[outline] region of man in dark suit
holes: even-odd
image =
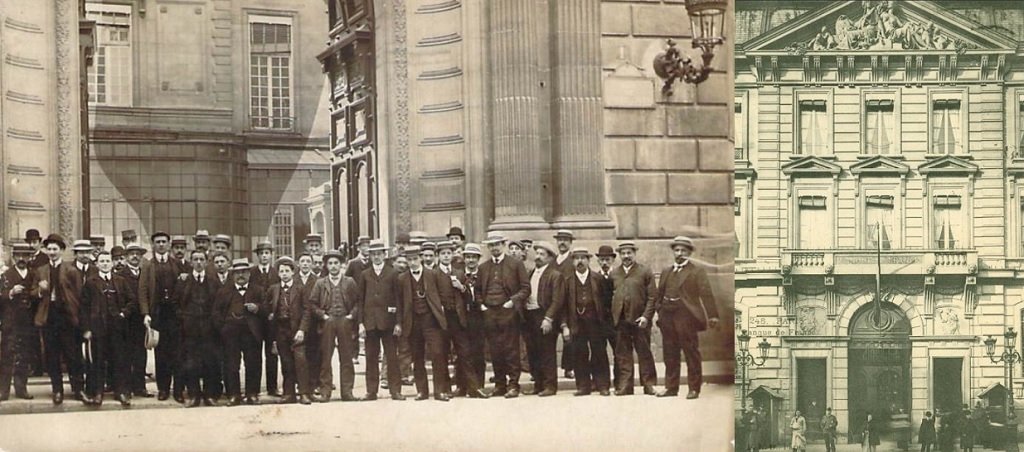
[[[283,403],[292,403],[299,402],[306,405],[311,403],[312,390],[307,366],[305,344],[305,331],[309,329],[310,319],[305,305],[306,289],[294,279],[295,271],[295,263],[290,257],[280,257],[277,262],[279,282],[270,287],[268,297],[270,302],[268,319],[274,324],[273,330],[276,335],[275,347],[280,358],[283,377]],[[298,388],[298,399],[296,392]]]
[[[370,265],[370,258],[368,253],[370,241],[370,236],[359,236],[356,243],[358,251],[358,255],[354,258],[348,261],[347,267],[345,272],[345,276],[355,279],[359,275]]]
[[[555,269],[567,279],[573,274],[575,266],[571,255],[574,239],[574,235],[572,231],[563,229],[557,231],[553,238],[556,240],[557,251],[557,255],[554,260]],[[574,365],[575,352],[574,349],[575,343],[571,341],[565,341],[563,338],[563,347],[561,359],[561,367],[566,378],[574,378],[575,363]]]
[[[320,337],[317,318],[310,318],[308,327],[304,331],[304,339],[306,358],[309,380],[309,388],[315,392],[319,390],[321,364]],[[294,278],[296,284],[302,286],[304,293],[304,304],[308,304],[308,299],[318,279],[312,256],[309,252],[300,255],[298,259],[298,273]]]
[[[445,237],[452,244],[453,250],[453,254],[451,264],[456,270],[464,270],[464,258],[462,254],[464,250],[466,239],[461,228],[456,226],[452,226]]]
[[[81,327],[87,346],[88,369],[87,388],[88,397],[84,402],[88,405],[100,405],[102,401],[108,358],[113,376],[113,386],[116,399],[124,407],[130,407],[127,360],[128,318],[139,307],[126,279],[112,272],[113,266],[112,258],[109,252],[104,250],[95,257],[97,270],[88,277],[83,288],[81,302]]]
[[[635,260],[637,248],[634,242],[622,242],[618,248],[622,264],[611,272],[611,277],[614,282],[614,292],[612,304],[612,317],[616,330],[616,343],[615,358],[619,368],[619,384],[615,391],[615,395],[632,395],[634,388],[634,363],[633,354],[635,350],[640,366],[640,381],[647,395],[655,394],[654,386],[657,379],[654,361],[650,346],[651,322],[654,312],[654,301],[657,291],[655,279],[652,271]]]
[[[418,395],[415,400],[426,400],[429,396],[425,359],[428,355],[432,364],[434,396],[436,400],[448,402],[451,398],[447,392],[450,388],[444,337],[447,324],[442,298],[452,296],[445,286],[444,275],[437,271],[423,267],[419,247],[410,245],[405,251],[409,264],[409,271],[398,276],[401,294],[400,309],[403,315],[401,329],[403,334],[408,336],[413,357],[414,377]]]
[[[0,401],[9,400],[11,383],[13,378],[16,397],[23,399],[33,399],[26,388],[30,370],[30,364],[34,361],[32,355],[38,347],[33,347],[33,341],[38,342],[38,332],[33,323],[33,318],[39,305],[38,290],[38,275],[29,267],[35,252],[32,246],[24,243],[15,243],[12,250],[13,264],[0,278],[0,312],[2,316],[0,347]]]
[[[380,379],[379,360],[382,347],[386,359],[396,363],[398,358],[396,337],[401,335],[402,329],[400,322],[402,316],[397,271],[383,262],[386,246],[382,240],[372,240],[369,245],[369,251],[371,266],[363,271],[357,278],[360,307],[365,332],[367,393],[363,400],[376,400]],[[387,386],[393,400],[404,400],[401,391],[401,372],[399,366],[390,366],[387,370]]]
[[[265,294],[260,288],[250,283],[250,272],[253,268],[247,259],[237,259],[232,262],[231,270],[235,283],[223,286],[217,294],[214,306],[214,318],[215,326],[221,334],[224,347],[225,362],[224,369],[225,390],[229,397],[228,406],[234,406],[242,403],[239,374],[240,360],[244,359],[246,371],[245,394],[245,404],[254,405],[259,403],[260,382],[262,365],[261,360],[260,345],[263,339],[262,320],[264,310]]]
[[[468,290],[465,284],[465,271],[456,269],[453,261],[455,245],[448,240],[437,242],[438,262],[436,269],[444,275],[442,279],[445,291],[452,296],[441,298],[448,326],[446,340],[445,349],[454,352],[455,360],[456,381],[459,387],[456,397],[469,396],[473,398],[488,398],[482,390],[482,379],[477,379],[470,369],[469,362],[472,353],[468,329],[468,314],[464,297]]]
[[[43,248],[42,238],[39,231],[36,229],[27,229],[25,236],[25,241],[33,250],[33,255],[29,261],[29,268],[34,269],[38,267],[49,263],[49,258]]]
[[[574,361],[576,365],[575,377],[577,390],[573,395],[578,396],[589,395],[594,389],[604,396],[610,395],[610,384],[606,336],[607,330],[605,323],[607,307],[600,300],[602,276],[593,274],[590,269],[590,253],[585,247],[572,250],[572,260],[576,267],[565,281],[567,288],[567,320],[575,353]]]
[[[202,404],[214,406],[215,389],[219,385],[220,371],[220,362],[215,339],[218,335],[213,323],[213,315],[216,295],[220,285],[214,276],[207,274],[208,265],[203,250],[197,249],[190,253],[190,265],[192,270],[186,278],[177,282],[173,296],[179,306],[178,313],[182,322],[182,373],[191,399],[185,406],[196,407]]]
[[[611,314],[612,310],[612,301],[614,293],[614,282],[611,277],[611,273],[617,256],[612,247],[608,245],[601,245],[596,254],[598,261],[599,267],[594,276],[597,279],[599,291],[598,298],[603,308],[604,317],[602,320],[605,330],[605,337],[611,349],[613,354],[616,348],[615,341],[616,334],[615,327]],[[618,388],[619,362],[613,359],[612,383],[612,387]]]
[[[231,286],[234,282],[231,276],[231,259],[227,253],[213,250],[208,253],[212,262],[212,267],[208,265],[207,273],[209,274],[213,284],[215,296],[225,286]],[[211,389],[210,391],[213,401],[219,401],[224,393],[225,353],[223,338],[218,329],[213,336],[210,343],[219,365],[215,368],[216,374],[211,376]]]
[[[519,260],[505,254],[505,239],[497,234],[490,234],[485,241],[491,256],[480,265],[479,288],[484,311],[488,342],[495,375],[495,389],[491,396],[503,395],[507,398],[514,398],[519,396],[520,357],[519,352],[520,328],[523,306],[530,293],[530,281],[523,263]]]
[[[534,245],[535,255],[535,266],[529,275],[531,291],[523,306],[524,323],[523,327],[531,371],[535,382],[533,390],[523,393],[527,395],[536,394],[543,397],[556,395],[558,382],[556,356],[556,346],[561,324],[564,320],[565,294],[564,277],[553,264],[556,254],[555,247],[547,241],[539,241]]]
[[[466,322],[464,333],[468,347],[465,351],[465,357],[460,356],[459,360],[464,363],[465,373],[461,375],[460,388],[464,389],[470,398],[486,398],[490,396],[482,390],[485,382],[485,325],[483,308],[479,283],[479,266],[482,253],[479,245],[472,243],[467,243],[464,247],[463,254],[465,269],[457,274],[462,287],[459,301],[465,306]]]
[[[187,250],[188,243],[186,237],[182,235],[174,235],[171,239],[171,253],[182,273],[187,273],[190,268],[191,268],[188,256]]]
[[[226,255],[230,261],[232,257],[232,240],[230,236],[223,234],[218,234],[213,236],[211,240],[211,244],[213,248],[213,251],[222,253]]]
[[[257,263],[251,274],[250,284],[260,288],[265,292],[271,286],[279,282],[277,271],[273,265],[273,245],[266,240],[257,244],[255,252]],[[280,397],[281,393],[278,389],[278,356],[273,353],[272,345],[276,335],[273,330],[274,324],[265,318],[263,328],[264,334],[262,348],[264,355],[267,394],[271,396]]]
[[[210,254],[211,250],[211,237],[206,229],[199,229],[192,238],[194,246],[194,249],[201,251],[206,254],[208,263],[213,260]]]
[[[143,397],[150,397],[154,396],[146,388],[146,366],[148,355],[145,345],[145,338],[146,330],[142,313],[137,309],[129,315],[127,323],[128,333],[126,348],[128,375],[128,383],[134,396]],[[139,300],[139,294],[141,271],[140,265],[147,250],[136,243],[130,243],[126,248],[126,261],[124,266],[116,273],[126,280],[135,300]]]
[[[321,338],[320,402],[328,402],[331,397],[333,378],[332,360],[336,347],[339,353],[340,373],[340,382],[338,386],[342,401],[358,401],[353,392],[355,373],[352,359],[358,347],[358,340],[356,336],[360,319],[357,284],[352,278],[344,275],[347,264],[340,252],[331,250],[325,254],[328,268],[328,275],[318,280],[309,296],[308,309],[319,325]]]
[[[689,259],[695,248],[692,239],[677,235],[670,244],[674,255],[674,265],[662,271],[654,306],[659,318],[658,325],[662,332],[666,370],[665,390],[658,392],[658,397],[677,396],[680,383],[680,351],[685,357],[689,390],[687,399],[696,399],[699,395],[702,382],[702,358],[699,350],[698,333],[709,328],[716,328],[719,321],[717,305],[706,270]]]
[[[86,397],[84,393],[85,385],[81,348],[80,309],[81,291],[87,277],[96,272],[92,262],[92,248],[88,241],[76,241],[73,248],[76,262],[62,262],[61,255],[66,245],[59,235],[51,233],[43,243],[50,260],[49,264],[36,268],[39,283],[37,295],[41,301],[34,320],[35,326],[44,328],[44,345],[46,353],[47,372],[50,376],[53,404],[58,405],[62,404],[64,397],[62,378],[62,358],[67,368],[68,376],[75,399],[84,401]]]
[[[175,283],[187,269],[181,267],[170,252],[170,234],[158,231],[151,235],[151,241],[153,245],[153,258],[142,263],[139,285],[139,306],[145,324],[160,332],[160,340],[155,350],[156,374],[158,393],[158,400],[167,400],[173,391],[174,400],[184,404],[184,380],[181,372],[180,361],[181,333],[177,307],[172,298]]]

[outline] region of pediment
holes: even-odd
[[[842,53],[908,53],[926,51],[942,51],[962,53],[973,51],[997,51],[1010,52],[1016,50],[1017,44],[1015,40],[931,1],[897,2],[873,0],[863,1],[848,0],[825,3],[817,10],[806,13],[745,44],[742,51],[747,54],[819,54]]]
[[[836,176],[841,173],[842,167],[828,160],[814,156],[807,156],[794,161],[782,167],[782,173],[789,175],[807,175]]]
[[[942,175],[967,175],[974,174],[979,171],[979,167],[965,158],[952,155],[947,155],[929,161],[919,166],[918,171],[922,174],[927,175],[931,174]]]
[[[881,156],[875,156],[860,162],[850,167],[850,173],[857,175],[906,175],[911,170],[908,166],[897,160]]]

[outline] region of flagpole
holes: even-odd
[[[882,325],[881,312],[881,273],[882,269],[881,262],[881,222],[880,220],[876,222],[876,260],[877,264],[876,277],[875,306],[874,305],[875,318],[874,318],[876,327]]]

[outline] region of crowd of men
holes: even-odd
[[[268,241],[255,246],[255,264],[245,258],[233,259],[231,237],[199,231],[191,239],[158,231],[150,236],[151,250],[144,249],[132,231],[124,231],[122,245],[107,250],[102,236],[70,243],[71,261],[65,260],[68,243],[57,233],[44,238],[34,229],[12,247],[10,266],[0,275],[0,401],[9,399],[12,380],[17,398],[31,399],[26,383],[30,374],[49,374],[53,404],[63,404],[66,374],[73,398],[89,405],[101,405],[106,391],[127,408],[133,397],[153,397],[146,384],[147,348],[154,348],[157,399],[172,399],[187,406],[257,404],[261,393],[292,403],[328,402],[336,389],[342,401],[375,400],[382,388],[395,400],[404,400],[402,385],[414,383],[418,400],[433,399],[550,396],[558,391],[557,341],[563,339],[563,368],[576,382],[575,396],[634,394],[634,354],[639,362],[639,382],[645,395],[678,396],[682,354],[688,367],[688,398],[698,398],[703,378],[697,333],[718,326],[718,309],[705,268],[689,260],[696,247],[691,239],[677,236],[670,245],[675,261],[655,279],[654,271],[637,261],[638,248],[633,241],[601,246],[595,256],[587,248],[573,247],[574,233],[560,229],[550,241],[510,240],[492,233],[480,245],[468,242],[458,227],[432,241],[423,233],[399,234],[390,248],[381,240],[359,237],[357,256],[349,260],[341,251],[324,249],[322,238],[312,233],[304,240],[305,250],[295,258],[275,255]],[[666,373],[665,388],[655,392],[657,377],[650,343],[655,313],[662,334]],[[358,398],[353,392],[360,337],[365,341],[366,394]],[[520,373],[527,368],[534,383],[529,392],[520,389]],[[340,377],[335,381],[332,363],[337,352]],[[484,379],[488,356],[493,368],[493,378]],[[430,360],[432,375],[428,382],[426,361]],[[608,347],[613,350],[613,366],[609,366]],[[244,362],[244,388],[239,374]]]

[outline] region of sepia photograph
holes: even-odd
[[[1022,443],[1014,402],[1024,398],[1020,349],[1024,324],[1024,131],[1024,3],[1016,1],[736,1],[735,150],[736,312],[736,451],[1018,451]]]
[[[802,56],[848,50],[789,47],[807,45],[802,17],[859,16],[859,1],[818,11],[818,2],[746,2],[741,31],[732,0],[0,0],[0,451],[244,451],[285,450],[436,451],[729,451],[740,445],[735,417],[747,406],[770,411],[772,438],[791,434],[781,423],[808,396],[836,408],[847,432],[846,364],[822,359],[804,390],[791,380],[787,355],[830,357],[841,340],[825,337],[825,309],[812,339],[781,328],[819,299],[805,296],[821,283],[805,260],[835,261],[831,246],[859,244],[853,233],[820,215],[805,258],[783,247],[779,163],[808,183],[792,199],[814,196],[821,213],[835,215],[835,199],[854,199],[845,154],[832,151],[832,81],[806,92],[821,104],[812,148],[779,158],[791,131],[779,132],[782,104],[789,106]],[[931,197],[945,202],[947,252],[902,251],[929,246],[909,235],[885,253],[887,271],[909,281],[939,259],[931,286],[918,282],[936,309],[960,328],[930,336],[911,285],[886,274],[887,304],[871,304],[864,290],[844,318],[888,319],[898,335],[875,334],[863,358],[942,350],[948,404],[987,390],[986,409],[1012,396],[975,335],[1012,327],[1013,254],[1002,251],[1000,197],[1015,181],[1002,160],[1002,96],[1010,96],[1016,27],[981,26],[929,3],[894,15],[895,22],[917,25],[941,16],[956,47],[915,58],[919,82],[942,57],[944,82],[906,90],[906,109],[938,95],[956,126],[941,136],[944,158],[928,164],[932,180],[917,177],[917,156],[865,160],[865,189],[882,201],[887,182],[910,188],[894,205],[922,208],[922,183],[935,183]],[[772,340],[765,367],[751,368],[735,354],[750,338]],[[858,291],[871,265],[842,266],[837,290]],[[915,372],[912,421],[929,400]],[[742,263],[744,304],[734,305],[735,261]],[[912,395],[908,367],[893,380],[908,402]],[[899,142],[890,96],[884,139]],[[975,184],[981,234],[969,239]],[[981,117],[959,113],[960,103],[980,105]],[[874,259],[872,252],[852,252],[854,261]],[[973,126],[978,141],[961,140]]]

